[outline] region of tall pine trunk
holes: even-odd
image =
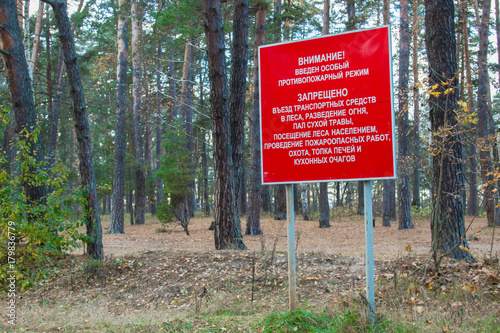
[[[328,183],[323,181],[320,185],[320,192],[319,205],[320,207],[319,226],[321,228],[330,228],[330,210],[328,196]],[[322,34],[325,35],[329,34],[330,2],[329,0],[324,0],[323,17],[323,23]]]
[[[474,216],[478,213],[479,208],[478,206],[477,181],[477,161],[476,159],[477,151],[475,143],[476,143],[477,131],[473,130],[469,135],[471,136],[469,146],[468,144],[469,162],[469,172],[468,176],[469,180],[468,213],[469,215]],[[467,103],[469,112],[474,112],[474,100],[471,67],[469,44],[469,36],[468,21],[467,4],[467,0],[460,0],[460,4],[463,22],[463,46],[464,52],[465,74],[467,90]]]
[[[266,36],[266,16],[267,4],[263,2],[258,2],[255,6],[257,10],[255,18],[255,42],[253,64],[252,106],[250,114],[250,159],[248,189],[248,202],[246,235],[262,235],[262,230],[260,227],[260,211],[262,203],[262,196],[261,198],[262,189],[260,149],[260,119],[259,110],[260,106],[259,97],[259,54],[258,50],[259,46],[264,45]]]
[[[402,0],[400,3],[400,27],[399,68],[399,104],[398,125],[399,132],[398,139],[398,171],[399,175],[398,180],[399,222],[398,229],[412,229],[413,227],[411,212],[411,202],[410,179],[409,128],[408,112],[409,100],[408,88],[409,76],[409,46],[410,42],[409,25],[409,9],[408,0]]]
[[[492,166],[492,156],[490,153],[491,144],[489,141],[488,118],[488,75],[487,62],[488,44],[490,7],[491,1],[485,0],[483,4],[483,13],[479,28],[478,72],[477,95],[478,101],[477,105],[478,121],[478,141],[480,145],[479,153],[481,176],[484,183],[487,183],[483,190],[488,225],[493,226],[495,222],[495,202],[492,182],[493,178],[491,174]]]
[[[234,5],[233,28],[233,42],[231,50],[231,76],[229,105],[231,126],[231,138],[232,156],[234,168],[234,184],[236,220],[237,227],[241,229],[240,215],[241,211],[240,202],[242,197],[247,194],[242,192],[243,172],[243,162],[245,111],[248,53],[248,33],[249,5],[248,0],[235,0]]]
[[[395,201],[395,197],[393,201],[395,182],[394,180],[383,180],[383,226],[388,227],[392,226],[391,225],[392,216],[391,212],[396,209],[391,209]],[[384,25],[390,24],[390,0],[383,0],[383,21]]]
[[[190,176],[193,180],[184,185],[190,189],[187,192],[185,200],[179,200],[182,206],[187,199],[188,205],[188,214],[187,219],[193,216],[194,212],[193,209],[195,200],[193,199],[194,193],[194,175],[193,124],[192,99],[192,64],[194,57],[194,38],[189,38],[185,45],[184,60],[183,64],[181,93],[180,112],[182,119],[183,126],[186,137],[184,144],[187,152],[191,155],[192,167],[191,165]]]
[[[436,136],[432,137],[433,144],[438,153],[433,155],[433,184],[431,228],[432,234],[432,246],[434,257],[438,261],[438,253],[449,255],[454,258],[472,261],[473,259],[470,253],[459,247],[469,247],[466,239],[464,222],[465,204],[462,194],[464,183],[464,168],[461,162],[463,158],[461,135],[455,133],[451,133],[444,138]],[[430,77],[430,86],[437,85],[440,96],[429,96],[431,127],[432,133],[437,133],[447,124],[453,126],[457,124],[455,111],[457,107],[458,95],[457,91],[444,95],[444,91],[447,87],[442,86],[443,81],[451,80],[451,86],[456,86],[457,80],[456,76],[457,70],[455,29],[454,16],[454,5],[452,0],[425,0],[425,10],[426,45]]]
[[[266,16],[267,4],[264,2],[259,2],[254,5],[257,10],[255,17],[255,42],[253,64],[252,107],[250,113],[250,163],[249,170],[248,195],[247,224],[245,234],[250,235],[259,235],[263,233],[260,227],[260,211],[262,204],[262,181],[260,171],[261,167],[260,150],[260,120],[259,111],[260,107],[259,96],[259,54],[258,50],[259,46],[264,45],[266,36]]]
[[[419,76],[418,67],[419,35],[420,31],[418,10],[419,6],[419,0],[414,0],[413,3],[413,44],[412,65],[414,81],[413,88],[414,119],[413,130],[413,150],[414,154],[413,163],[413,191],[412,206],[420,208],[421,204],[420,195],[420,161],[421,157],[420,140],[420,119],[419,96]]]
[[[135,224],[145,224],[146,187],[144,165],[144,157],[143,136],[141,116],[142,114],[142,86],[141,82],[142,76],[142,61],[140,44],[142,39],[142,30],[141,11],[139,0],[132,0],[131,10],[132,28],[132,47],[133,87],[133,110],[134,146],[135,170],[136,191],[135,196],[136,201],[135,206]]]
[[[125,180],[126,133],[127,92],[127,76],[128,54],[128,15],[127,0],[119,0],[117,31],[117,76],[116,97],[117,105],[116,105],[114,162],[113,184],[111,218],[111,225],[107,232],[109,234],[115,234],[124,233],[124,204]]]
[[[225,47],[220,0],[203,0],[203,8],[209,70],[210,88],[210,98],[212,114],[215,172],[215,214],[214,237],[216,249],[244,249],[241,232],[238,228],[236,219],[235,204],[232,152],[231,144],[230,115],[228,108],[228,95],[226,74]]]

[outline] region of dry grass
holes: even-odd
[[[20,294],[16,331],[25,332],[259,332],[270,313],[285,313],[288,307],[286,241],[281,221],[264,220],[265,237],[246,237],[245,242],[251,251],[211,251],[213,236],[207,230],[210,219],[195,219],[191,227],[191,239],[179,227],[157,234],[158,222],[149,220],[145,226],[126,226],[126,235],[105,235],[106,261],[96,263],[81,255],[70,255],[59,263],[59,272],[38,286]],[[472,265],[445,260],[437,273],[429,262],[426,267],[428,234],[422,220],[413,231],[398,232],[397,227],[376,229],[376,251],[387,247],[376,261],[377,328],[370,331],[396,332],[500,332],[500,270],[498,262],[484,260],[483,247],[489,249],[490,229],[482,225],[482,219],[473,230],[476,240],[470,241],[480,264]],[[353,221],[334,222],[332,228],[324,230],[317,229],[316,222],[297,221],[300,236],[297,263],[299,308],[315,314],[325,314],[327,318],[345,317],[352,321],[346,332],[371,330],[366,324],[364,297],[364,267],[362,257],[364,239],[359,240],[363,223],[356,217]],[[9,331],[3,316],[0,331]],[[255,262],[255,278],[251,279],[253,262]],[[105,217],[102,224],[109,227],[109,219]],[[1,302],[5,302],[5,295],[0,295]],[[410,243],[411,251],[405,250]]]

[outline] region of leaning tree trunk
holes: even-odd
[[[141,50],[139,45],[141,41],[142,22],[140,16],[139,0],[132,0],[131,10],[132,26],[132,52],[133,82],[133,109],[134,147],[134,156],[136,165],[135,178],[136,184],[135,224],[145,224],[146,187],[144,165],[144,152],[141,121],[142,101],[142,86],[141,82],[142,76],[142,63]]]
[[[260,107],[259,96],[259,80],[258,76],[259,70],[258,51],[258,47],[265,44],[266,14],[267,4],[263,2],[258,2],[255,6],[257,10],[256,16],[255,39],[253,76],[252,97],[252,102],[250,124],[250,154],[249,177],[249,190],[246,231],[245,234],[250,235],[258,235],[263,233],[260,227],[261,193],[262,188],[261,181],[261,161],[260,138],[260,120],[259,111]]]
[[[244,249],[241,232],[236,222],[235,202],[233,179],[233,166],[230,133],[230,116],[227,103],[228,97],[226,73],[224,36],[220,4],[220,0],[203,0],[203,8],[209,70],[210,88],[210,98],[212,113],[215,172],[215,215],[214,236],[216,249]]]
[[[464,186],[464,176],[462,139],[459,133],[450,133],[445,137],[432,136],[433,145],[437,153],[433,155],[433,176],[432,215],[431,224],[433,252],[436,260],[439,251],[456,259],[473,260],[471,254],[460,247],[468,247],[465,232],[464,220],[465,206],[464,198],[461,194]],[[454,16],[454,5],[452,0],[425,0],[425,8],[426,46],[428,58],[430,78],[430,86],[437,85],[440,96],[429,96],[431,127],[432,133],[437,133],[448,125],[453,126],[457,125],[456,112],[459,92],[455,91],[445,95],[444,91],[447,87],[442,86],[443,81],[452,80],[450,86],[456,86],[457,79],[456,75],[457,71],[456,48]]]
[[[64,55],[69,81],[71,85],[71,94],[73,101],[75,128],[78,144],[79,164],[82,184],[85,188],[86,200],[85,206],[87,234],[90,238],[87,247],[87,253],[95,259],[103,259],[104,256],[102,244],[102,232],[98,206],[96,183],[93,164],[92,150],[92,146],[88,121],[82,84],[80,76],[76,51],[74,42],[67,13],[67,6],[64,0],[51,1],[43,0],[52,6],[56,19]]]
[[[116,98],[117,104],[116,108],[115,131],[115,139],[113,184],[111,218],[111,225],[107,232],[109,234],[117,234],[124,233],[124,204],[125,180],[126,133],[127,90],[128,41],[128,18],[127,14],[128,10],[127,4],[127,0],[119,0],[119,8],[117,28],[117,79]]]
[[[0,46],[4,62],[7,80],[9,87],[16,126],[15,127],[15,133],[19,136],[20,140],[26,140],[26,144],[29,150],[28,156],[35,159],[37,164],[43,162],[43,152],[41,144],[41,140],[37,140],[33,134],[37,127],[36,118],[36,113],[32,87],[25,55],[22,42],[21,32],[16,13],[16,3],[12,0],[0,2]],[[28,170],[24,170],[23,185],[26,196],[31,203],[41,203],[46,193],[46,186],[41,186],[33,185],[29,180],[36,171],[32,166]],[[27,135],[19,135],[24,131]]]
[[[398,229],[412,229],[413,227],[411,212],[411,202],[410,179],[409,129],[408,110],[409,103],[408,99],[409,63],[409,46],[410,42],[409,25],[409,10],[408,0],[402,0],[400,3],[400,45],[399,52],[400,56],[399,63],[399,104],[398,125],[399,132],[398,139],[398,171],[399,175],[398,180],[399,224]]]

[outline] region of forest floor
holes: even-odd
[[[364,224],[361,216],[334,218],[329,229],[318,229],[318,222],[296,221],[297,241],[297,290],[302,317],[290,322],[279,316],[288,310],[286,234],[286,221],[262,220],[263,236],[245,236],[243,240],[248,249],[244,251],[215,251],[213,234],[208,228],[212,220],[208,218],[192,218],[189,228],[191,235],[187,236],[180,226],[173,224],[165,226],[150,216],[145,225],[125,225],[125,235],[103,235],[106,260],[97,262],[77,252],[54,260],[47,276],[38,281],[37,285],[18,293],[16,326],[9,326],[5,314],[6,294],[0,294],[2,313],[0,331],[37,332],[298,332],[322,331],[359,332],[500,332],[500,230],[496,230],[492,258],[490,254],[493,231],[483,218],[475,218],[468,232],[469,246],[478,263],[470,264],[443,259],[438,272],[430,256],[430,232],[428,219],[416,220],[413,230],[398,230],[396,221],[387,229],[378,220],[374,232],[377,325],[370,328],[366,323],[364,248]],[[109,226],[109,215],[103,218],[104,232]],[[466,227],[472,219],[468,217]]]

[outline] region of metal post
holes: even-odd
[[[368,317],[370,324],[375,324],[375,307],[374,284],[374,265],[373,242],[373,225],[372,202],[372,181],[364,181],[364,196],[365,218],[365,242],[366,248],[365,253],[366,275],[366,296],[368,303]]]
[[[295,237],[294,205],[293,184],[286,184],[286,202],[287,210],[288,238],[288,267],[289,289],[289,309],[291,313],[296,310],[296,263],[295,248],[296,244]]]

